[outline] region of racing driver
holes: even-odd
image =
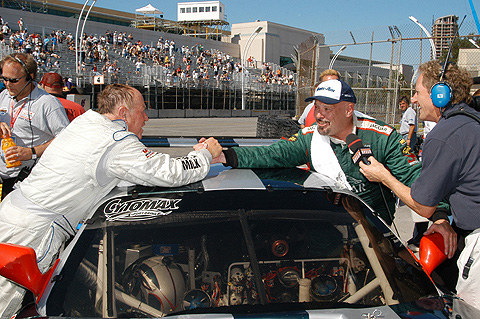
[[[188,184],[203,179],[209,170],[212,157],[218,157],[222,150],[220,144],[212,138],[205,141],[187,156],[178,158],[148,150],[139,140],[142,136],[143,128],[148,118],[145,112],[144,100],[140,92],[130,86],[118,84],[113,84],[106,87],[98,96],[98,113],[90,110],[78,117],[59,134],[47,148],[29,176],[11,193],[0,203],[0,242],[30,246],[35,250],[40,271],[46,271],[67,239],[75,234],[78,224],[88,217],[97,203],[118,184],[122,181],[149,186],[173,187]],[[11,317],[19,309],[25,290],[0,276],[0,317]]]

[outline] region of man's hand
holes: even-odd
[[[223,148],[222,147],[218,141],[212,137],[211,137],[207,139],[203,137],[199,140],[199,143],[193,146],[194,150],[198,150],[206,148],[211,154],[213,158],[214,159],[220,156],[222,153]]]
[[[434,222],[427,230],[423,235],[428,235],[434,233],[439,233],[443,236],[445,248],[445,253],[449,259],[453,257],[454,254],[457,249],[457,235],[451,226],[448,220],[441,219]]]
[[[3,122],[0,122],[0,126],[1,134],[2,138],[9,136],[11,136],[11,131],[10,126]]]
[[[212,159],[212,160],[211,164],[219,163],[226,164],[226,160],[225,153],[223,152],[221,152],[219,156]]]
[[[389,175],[390,175],[389,171],[379,162],[372,156],[371,156],[367,159],[369,160],[371,164],[367,165],[360,161],[359,164],[360,168],[360,172],[371,182],[383,182],[384,178]]]
[[[17,146],[13,146],[5,150],[5,156],[7,161],[13,163],[19,160],[24,161],[32,159],[32,150],[29,148]]]

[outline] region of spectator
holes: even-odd
[[[2,27],[2,32],[4,39],[7,39],[8,35],[10,32],[10,28],[7,21],[6,23],[5,21],[5,25],[4,23]]]
[[[22,18],[21,17],[18,21],[18,24],[20,32],[22,32],[24,27],[24,23]]]
[[[413,150],[416,143],[417,137],[417,131],[418,125],[416,113],[413,109],[409,104],[408,97],[402,96],[399,101],[399,106],[403,113],[400,123],[400,127],[399,132],[406,141],[408,146]]]
[[[36,86],[35,79],[37,72],[37,65],[30,54],[14,53],[3,58],[0,63],[3,79],[7,89],[0,93],[0,113],[4,114],[0,120],[0,128],[3,136],[10,135],[15,138],[16,146],[7,149],[4,154],[5,159],[12,162],[21,160],[23,165],[7,169],[5,161],[0,163],[0,176],[3,180],[3,186],[2,197],[11,192],[15,183],[36,164],[37,158],[41,157],[46,148],[60,131],[67,126],[69,122],[64,109],[58,100]]]
[[[65,78],[63,90],[64,94],[67,94],[71,92],[74,88],[73,79],[71,78]]]
[[[58,98],[61,103],[65,109],[68,118],[71,123],[74,118],[86,112],[85,111],[84,108],[79,104],[69,100],[65,99],[62,88],[63,88],[63,81],[62,77],[57,73],[53,72],[49,72],[44,74],[40,82],[43,88],[50,94]]]

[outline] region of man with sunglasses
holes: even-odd
[[[2,137],[11,136],[15,139],[16,146],[10,148],[5,151],[0,162],[0,176],[3,182],[2,193],[2,198],[12,190],[14,185],[23,175],[27,175],[29,170],[36,162],[37,158],[41,156],[48,145],[59,132],[69,124],[64,108],[58,100],[39,87],[35,81],[38,66],[31,55],[20,53],[14,53],[3,58],[0,62],[1,76],[6,87],[0,94],[0,128]],[[6,160],[12,162],[21,161],[23,165],[13,168],[6,168]]]

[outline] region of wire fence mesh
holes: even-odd
[[[393,125],[400,120],[401,115],[398,109],[398,99],[402,96],[412,97],[414,93],[414,85],[418,68],[421,64],[430,60],[440,51],[441,56],[435,57],[444,60],[449,47],[453,40],[455,33],[433,36],[427,35],[412,19],[412,23],[398,26],[383,26],[347,31],[337,31],[324,34],[327,44],[323,45],[317,45],[319,50],[326,48],[330,50],[330,59],[326,61],[320,59],[315,72],[310,72],[310,78],[304,74],[299,79],[299,92],[310,92],[314,91],[314,85],[309,85],[317,80],[320,73],[325,69],[332,68],[340,72],[342,79],[351,85],[357,97],[356,109]],[[473,78],[480,75],[480,48],[477,43],[480,38],[475,22],[465,20],[459,29],[458,36],[454,42],[449,60],[468,70]],[[300,104],[296,107],[301,111],[308,104],[299,99]],[[302,67],[306,62],[301,60],[305,53],[298,52],[299,62]],[[433,30],[431,26],[426,26],[426,30]],[[432,42],[437,49],[433,51]]]

